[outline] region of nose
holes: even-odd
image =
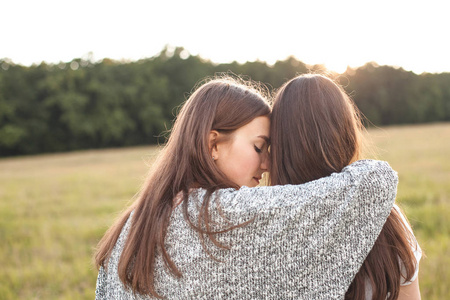
[[[268,171],[269,165],[269,158],[268,153],[265,153],[261,158],[261,162],[260,167],[263,172]]]

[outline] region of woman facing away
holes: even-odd
[[[99,243],[95,258],[99,272],[95,299],[149,299],[160,297],[175,299],[341,299],[373,245],[391,210],[396,195],[397,175],[385,162],[368,160],[358,161],[329,176],[301,185],[256,187],[267,168],[268,155],[270,107],[262,96],[249,86],[229,79],[216,79],[201,85],[189,98],[180,111],[169,139],[135,202],[125,211],[107,232]]]
[[[357,109],[344,91],[329,78],[319,75],[308,74],[299,76],[285,83],[278,91],[275,97],[271,121],[272,142],[271,147],[271,165],[270,180],[272,185],[300,184],[312,181],[340,171],[361,156],[361,132],[362,126]],[[418,280],[418,266],[421,255],[421,250],[405,217],[395,204],[373,248],[370,252],[346,293],[345,299],[420,299]]]

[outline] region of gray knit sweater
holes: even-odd
[[[161,258],[157,257],[156,278],[156,290],[167,299],[343,299],[347,289],[373,245],[394,203],[398,179],[396,174],[385,161],[362,160],[352,164],[339,173],[301,185],[294,185],[220,190],[213,195],[210,209],[212,220],[218,223],[215,229],[222,228],[227,224],[218,211],[234,224],[240,224],[254,217],[254,221],[244,227],[234,229],[217,237],[220,241],[231,246],[231,250],[222,250],[207,242],[207,248],[219,261],[212,259],[203,249],[197,233],[191,229],[184,219],[181,204],[173,210],[165,242],[168,252],[183,276],[177,279],[169,273]],[[147,296],[135,295],[124,286],[117,276],[118,261],[130,227],[132,214],[123,229],[106,268],[100,267],[97,283],[96,299],[152,299]],[[205,194],[205,190],[197,189],[190,194],[189,215],[195,220],[198,206]]]

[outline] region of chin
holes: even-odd
[[[255,180],[251,180],[253,181],[249,184],[249,187],[255,187],[259,185],[259,182],[256,182]]]

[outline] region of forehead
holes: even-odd
[[[270,130],[270,121],[268,117],[262,116],[254,119],[249,123],[241,127],[235,131],[235,134],[240,135],[245,135],[246,137],[253,138],[261,138],[265,140],[269,138]]]

